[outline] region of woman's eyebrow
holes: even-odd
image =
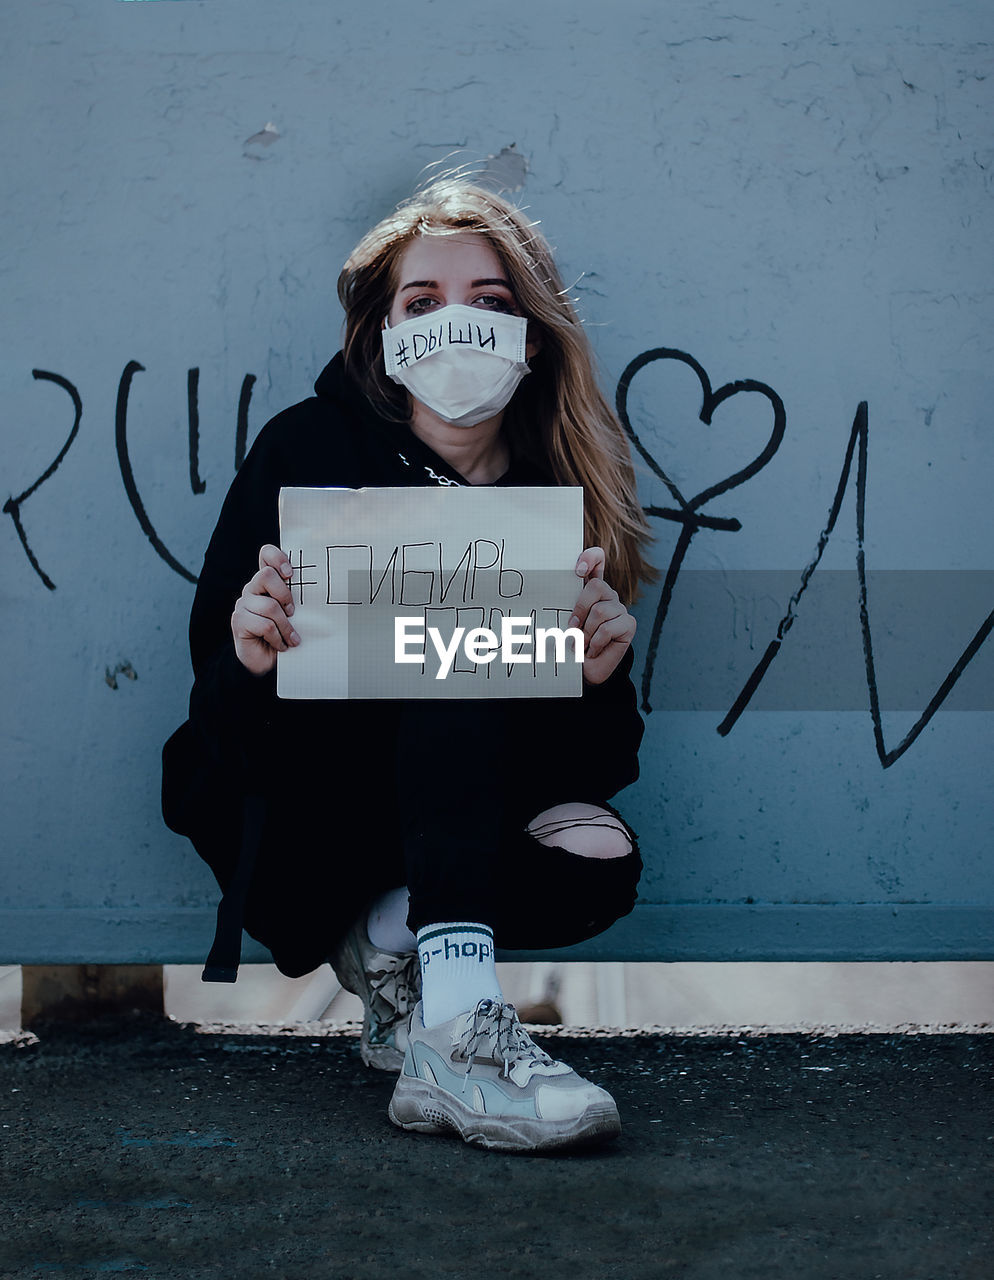
[[[482,278],[471,281],[471,288],[496,285],[511,288],[509,281],[503,278]],[[412,288],[438,288],[438,281],[430,280],[411,281],[401,286],[401,291]]]

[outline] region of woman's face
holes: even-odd
[[[459,304],[516,315],[522,314],[505,271],[498,256],[482,235],[468,232],[446,235],[417,236],[405,249],[398,263],[398,286],[393,296],[389,317],[391,327],[449,305]],[[530,358],[538,350],[538,344],[528,341],[525,358]]]

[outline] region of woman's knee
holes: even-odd
[[[599,806],[583,802],[572,802],[554,806],[541,812],[527,824],[527,832],[543,844],[557,846],[582,857],[605,859],[627,857],[633,850],[632,839],[622,820],[615,814]]]

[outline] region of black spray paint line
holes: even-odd
[[[759,472],[776,453],[786,430],[785,408],[779,395],[764,383],[749,379],[726,384],[714,392],[707,373],[693,357],[676,349],[657,348],[643,353],[630,362],[619,379],[616,395],[617,411],[623,426],[639,453],[677,501],[678,508],[645,507],[645,514],[678,522],[682,527],[667,569],[648,644],[642,680],[642,707],[648,714],[652,709],[649,698],[659,640],[679,572],[694,535],[702,528],[731,531],[741,530],[741,522],[734,518],[710,517],[699,514],[697,509],[712,499],[743,483]],[[714,412],[726,399],[743,392],[757,392],[769,400],[773,410],[773,424],[769,438],[760,453],[746,466],[687,500],[642,443],[631,425],[627,410],[628,393],[633,379],[643,367],[658,360],[673,360],[684,363],[696,373],[702,389],[702,404],[698,419],[709,426]]]
[[[159,538],[146,512],[137,489],[129,455],[127,437],[127,411],[129,391],[134,374],[145,369],[138,361],[129,361],[122,373],[118,390],[115,418],[115,438],[117,455],[124,488],[140,525],[155,550],[166,563],[189,582],[196,584],[198,578],[175,559]]]
[[[198,400],[199,368],[188,369],[187,384],[189,453],[191,489],[194,495],[204,494],[207,484],[199,476],[199,417]]]
[[[243,379],[237,410],[235,450],[235,471],[240,470],[247,451],[248,413],[254,383],[256,379],[255,375],[247,374]]]
[[[74,422],[68,437],[59,453],[42,475],[19,496],[9,498],[3,507],[3,512],[10,515],[23,547],[32,566],[48,589],[55,590],[55,584],[42,569],[31,549],[20,516],[20,507],[42,484],[52,476],[66,455],[78,432],[82,411],[81,398],[76,388],[65,378],[53,372],[34,369],[32,373],[33,379],[50,381],[60,386],[69,394],[74,406]]]
[[[876,753],[883,768],[889,768],[910,747],[945,700],[975,655],[994,629],[994,609],[989,613],[947,675],[916,722],[895,748],[888,750],[884,739],[873,651],[866,582],[864,545],[866,489],[868,462],[868,403],[863,401],[858,406],[848,442],[843,468],[826,524],[820,536],[814,557],[802,574],[799,586],[791,598],[787,612],[778,625],[776,637],[770,643],[717,732],[723,736],[729,733],[767,672],[795,618],[795,610],[820,560],[834,529],[849,482],[854,454],[857,458],[856,489],[857,563],[861,635]]]

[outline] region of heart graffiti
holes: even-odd
[[[678,505],[674,508],[650,506],[644,508],[647,515],[678,522],[681,529],[665,575],[648,645],[642,680],[642,707],[647,713],[652,710],[649,698],[659,640],[668,611],[677,577],[694,535],[703,528],[735,532],[742,528],[737,518],[706,516],[698,510],[713,499],[739,486],[762,470],[776,453],[785,434],[787,416],[780,396],[766,384],[750,379],[728,383],[714,390],[707,372],[691,355],[675,349],[656,348],[643,353],[630,362],[619,379],[616,394],[616,406],[621,423],[637,451],[670,492]],[[628,397],[633,380],[643,368],[658,361],[679,361],[694,370],[703,390],[699,421],[710,426],[715,411],[724,403],[740,393],[757,393],[768,399],[772,408],[772,428],[763,449],[746,465],[687,500],[643,443],[632,426],[628,412]]]

